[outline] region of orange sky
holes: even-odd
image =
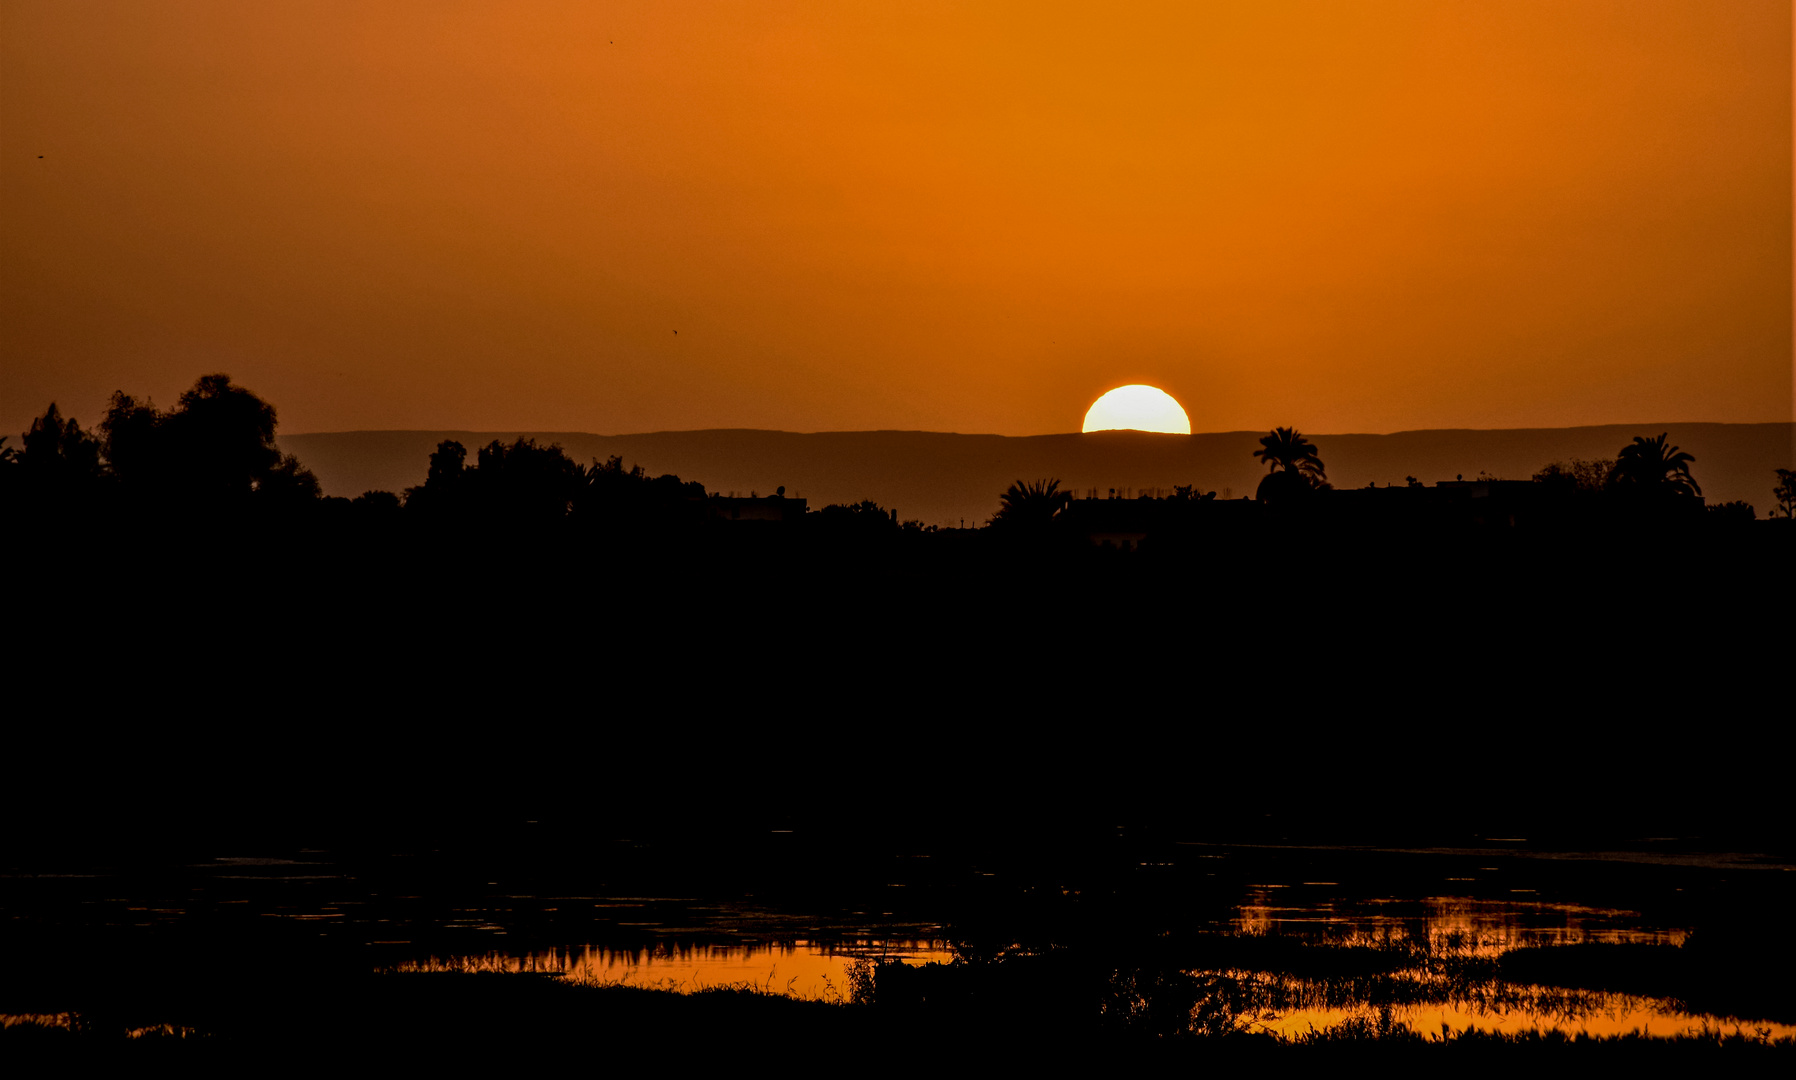
[[[1792,418],[1791,6],[1788,0],[1394,0],[1103,5],[1042,3],[642,3],[0,0],[0,433],[18,433],[51,398],[88,425],[117,387],[169,404],[199,373],[222,369],[278,405],[283,432],[373,428],[568,429],[610,433],[723,426],[819,430],[899,428],[1026,434],[1077,430],[1087,405],[1110,386],[1145,381],[1174,393],[1199,431],[1294,425],[1311,432]]]

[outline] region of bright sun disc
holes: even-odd
[[[1113,389],[1101,396],[1089,409],[1084,420],[1082,432],[1121,429],[1129,429],[1154,432],[1190,434],[1190,421],[1185,411],[1172,396],[1153,386],[1132,384]]]

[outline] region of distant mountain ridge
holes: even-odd
[[[472,451],[496,439],[507,442],[522,437],[558,444],[578,462],[617,456],[654,474],[670,473],[701,482],[711,491],[767,494],[783,484],[790,495],[810,498],[812,506],[871,499],[907,518],[934,525],[981,524],[997,511],[1000,493],[1013,481],[1057,477],[1065,490],[1125,493],[1188,484],[1234,498],[1252,494],[1265,469],[1252,455],[1264,431],[1175,435],[1122,431],[1017,437],[909,431],[795,433],[753,429],[708,429],[620,435],[537,431],[364,431],[283,435],[276,441],[318,475],[327,494],[353,496],[372,489],[399,491],[423,482],[430,452],[443,440],[457,440]],[[1765,517],[1772,507],[1776,468],[1796,468],[1796,424],[1659,423],[1536,429],[1445,429],[1376,434],[1311,435],[1336,487],[1401,484],[1411,475],[1427,483],[1482,473],[1524,480],[1551,460],[1611,458],[1634,438],[1668,432],[1670,442],[1695,455],[1694,473],[1710,503],[1745,499]]]

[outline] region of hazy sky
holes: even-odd
[[[169,403],[202,372],[225,371],[278,405],[283,432],[376,428],[567,429],[612,433],[705,427],[908,428],[1013,434],[1076,431],[1090,401],[1113,385],[1150,382],[1176,395],[1198,431],[1294,425],[1311,432],[1792,418],[1792,33],[1790,0],[1357,0],[1140,3],[641,3],[0,0],[0,433],[17,433],[51,399],[90,425],[114,388]]]

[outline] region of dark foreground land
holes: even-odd
[[[494,531],[279,535],[242,525],[168,528],[142,535],[37,535],[15,548],[13,702],[4,801],[22,837],[317,818],[460,819],[492,811],[533,816],[596,806],[628,819],[705,821],[738,813],[883,821],[1108,816],[1133,823],[1296,814],[1349,834],[1394,816],[1457,828],[1586,830],[1620,813],[1650,836],[1728,831],[1787,836],[1787,579],[1793,536],[1781,521],[1731,530],[1406,538],[1267,529],[1158,551],[1123,552],[976,532],[834,539],[711,535],[687,541]]]

